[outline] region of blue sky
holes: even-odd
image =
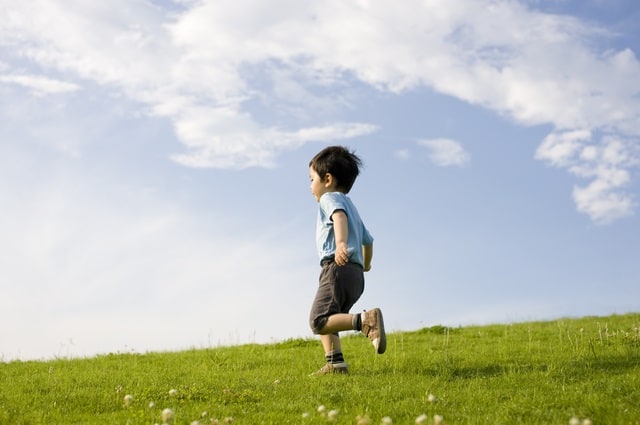
[[[329,143],[350,146],[366,164],[350,195],[375,238],[374,260],[364,296],[354,310],[381,306],[389,330],[410,330],[438,324],[457,326],[639,311],[640,284],[638,196],[640,156],[640,5],[632,0],[530,1],[333,1],[310,3],[290,0],[233,2],[204,0],[83,2],[2,0],[0,6],[0,303],[0,359],[11,360],[133,351],[171,350],[311,336],[306,320],[319,272],[314,243],[316,203],[309,190],[308,159]]]

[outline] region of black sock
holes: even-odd
[[[353,314],[353,316],[352,321],[353,329],[357,331],[361,331],[362,329],[362,315],[359,313]]]
[[[338,351],[332,351],[334,352],[327,353],[325,356],[327,363],[335,364],[344,362],[344,357],[342,352]]]

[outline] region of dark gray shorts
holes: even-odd
[[[319,279],[319,286],[314,300],[311,309],[309,321],[312,331],[317,335],[325,325],[329,317],[334,314],[341,313],[349,313],[350,308],[355,304],[362,294],[364,290],[364,277],[363,268],[358,264],[350,263],[343,266],[338,266],[335,262],[331,261],[323,264],[321,273]]]

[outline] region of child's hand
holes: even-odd
[[[342,243],[344,244],[338,244],[336,248],[335,257],[335,261],[338,266],[342,266],[346,265],[349,261],[349,256],[347,247],[346,243]]]

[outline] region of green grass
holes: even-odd
[[[357,424],[356,416],[368,416],[372,425],[379,425],[383,417],[391,417],[394,424],[414,424],[418,415],[427,414],[427,424],[434,424],[434,415],[442,415],[446,424],[568,424],[571,417],[590,418],[593,424],[640,424],[640,314],[475,327],[448,328],[437,326],[413,332],[395,332],[388,335],[387,353],[377,356],[365,337],[350,334],[343,338],[343,349],[352,369],[349,376],[307,376],[322,365],[323,355],[318,341],[298,339],[270,345],[246,345],[170,353],[112,354],[85,359],[0,363],[0,424],[162,424],[161,411],[170,407],[175,413],[174,424],[210,424],[233,417],[233,424],[325,424],[333,422],[316,410],[321,405],[338,412],[337,424]],[[125,406],[124,395],[134,396],[131,405]],[[429,402],[429,393],[438,399]]]

